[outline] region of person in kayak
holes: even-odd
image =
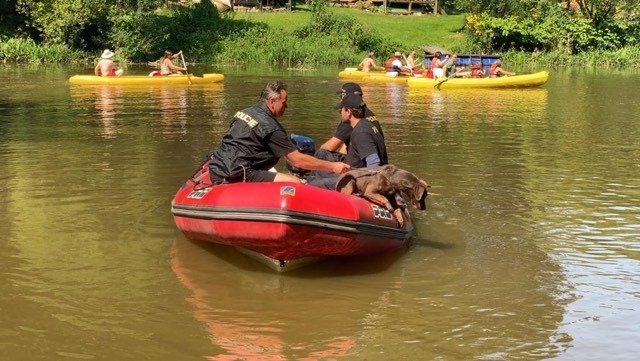
[[[369,52],[367,57],[366,58],[362,60],[358,66],[358,68],[362,69],[362,71],[369,72],[372,70],[384,70],[384,67],[380,66],[379,66],[375,63],[374,56],[374,52]]]
[[[484,76],[484,72],[482,68],[482,66],[480,62],[475,62],[477,63],[472,64],[471,68],[470,77],[475,78],[481,78]]]
[[[172,60],[182,55],[181,49],[178,53],[173,54],[171,50],[165,50],[164,55],[161,61],[160,66],[160,75],[165,76],[173,74],[184,74],[181,72],[186,71],[186,67],[181,67],[174,64]]]
[[[457,54],[455,53],[451,53],[447,58],[443,64],[444,75],[442,76],[446,77],[450,77],[456,75],[457,75],[458,71],[457,64]],[[462,76],[462,74],[459,75]]]
[[[444,75],[444,63],[441,59],[442,54],[440,51],[436,51],[433,57],[432,57],[429,69],[430,70],[432,75],[431,77],[434,79],[438,79],[443,77]]]
[[[227,132],[223,137],[220,146],[212,153],[208,164],[211,178],[214,183],[249,182],[290,182],[299,183],[303,181],[294,175],[271,171],[282,156],[297,168],[312,170],[324,170],[339,174],[349,171],[350,166],[341,162],[328,162],[300,152],[290,140],[285,129],[277,119],[283,115],[287,107],[288,94],[286,85],[281,81],[271,81],[262,90],[259,102],[253,106],[237,112],[234,116]]]
[[[412,50],[406,58],[406,67],[412,71],[419,67],[421,65],[420,64],[416,59],[416,52]]]
[[[116,54],[108,49],[105,49],[101,56],[101,60],[97,64],[94,69],[94,74],[97,76],[119,76],[124,73],[124,69],[117,69],[116,64],[110,59]]]
[[[516,73],[507,71],[501,67],[501,60],[499,59],[497,60],[491,64],[488,72],[490,77],[492,78],[504,76],[509,76],[516,75]]]
[[[400,51],[396,51],[391,58],[389,58],[385,64],[385,69],[389,76],[389,73],[397,73],[397,75],[412,75],[412,69],[402,64],[401,57],[402,59],[403,55]]]

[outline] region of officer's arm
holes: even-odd
[[[349,170],[350,166],[344,163],[340,162],[332,162],[318,159],[312,156],[302,153],[296,150],[285,155],[288,161],[298,168],[312,170],[324,170],[333,172],[339,174]]]
[[[337,151],[341,148],[344,143],[343,141],[335,137],[331,137],[331,138],[327,140],[324,144],[322,144],[320,148],[329,151],[333,152]]]

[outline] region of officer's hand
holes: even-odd
[[[336,162],[332,163],[332,172],[339,174],[349,171],[351,169],[350,165],[340,162]]]

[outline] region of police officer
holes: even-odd
[[[352,127],[352,132],[350,138],[350,143],[345,158],[345,162],[354,168],[359,168],[376,166],[388,164],[388,160],[386,146],[382,135],[376,126],[364,117],[366,106],[361,96],[357,94],[347,94],[335,108],[340,110],[341,119]]]
[[[315,155],[317,158],[335,161],[341,161],[346,153],[349,145],[352,129],[353,129],[349,123],[341,120],[337,127],[333,136],[320,146]],[[337,93],[341,99],[348,94],[356,94],[362,96],[363,92],[359,84],[353,82],[349,82],[342,85],[341,89]],[[375,115],[365,104],[365,110],[364,117],[375,126],[380,134],[384,137],[380,123],[376,119]]]
[[[229,129],[223,137],[221,145],[212,153],[209,163],[210,174],[214,183],[230,182],[288,182],[301,183],[300,179],[293,175],[268,171],[278,163],[280,157],[284,156],[293,166],[303,169],[328,171],[339,174],[350,169],[349,165],[341,162],[331,162],[318,159],[300,152],[291,142],[284,128],[276,119],[284,114],[287,106],[287,92],[286,85],[281,81],[274,81],[267,84],[262,91],[260,100],[256,105],[237,112],[233,118]]]

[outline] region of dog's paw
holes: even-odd
[[[402,209],[398,208],[396,208],[393,212],[394,215],[400,227],[403,227],[405,222],[403,213]]]

